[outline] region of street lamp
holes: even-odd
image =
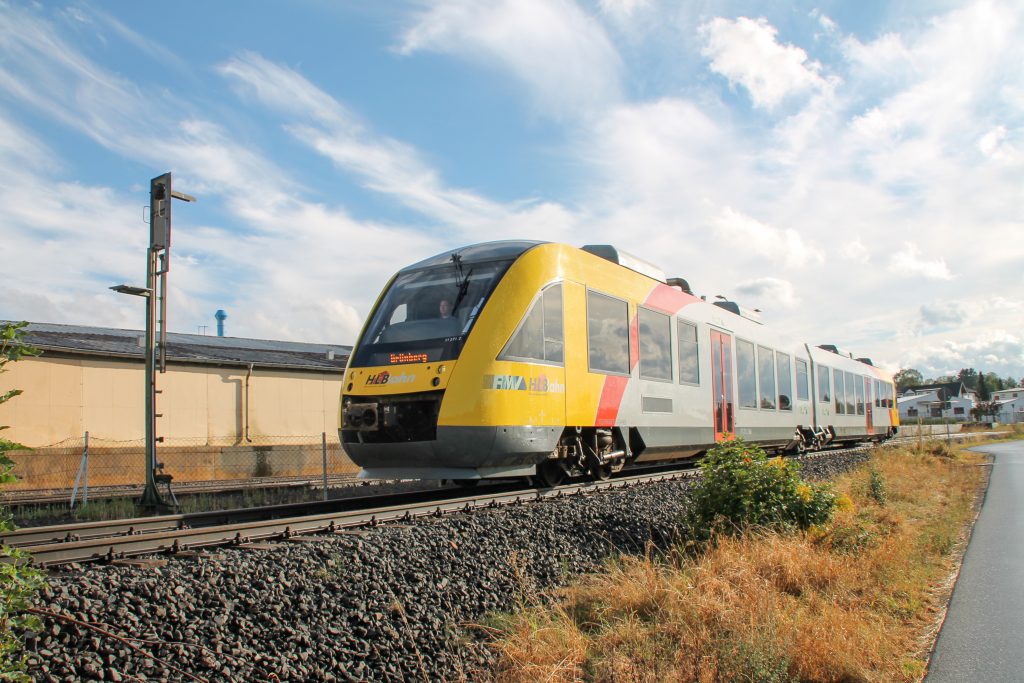
[[[112,286],[109,288],[118,293],[146,297],[151,296],[152,291],[148,288],[124,284]]]

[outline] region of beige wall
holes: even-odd
[[[6,366],[8,371],[0,376],[0,393],[16,387],[24,394],[0,406],[0,425],[11,425],[3,436],[34,448],[79,438],[88,430],[91,438],[107,440],[134,440],[144,438],[144,365],[139,361],[103,359],[85,356],[62,358],[44,355],[38,358],[26,358]],[[176,439],[237,440],[244,436],[247,368],[168,364],[167,373],[157,375],[157,387],[164,393],[157,395],[158,436],[164,436],[170,446]],[[256,366],[249,381],[248,400],[249,436],[318,437],[323,431],[336,441],[338,402],[343,376],[341,372],[325,373],[262,369]]]

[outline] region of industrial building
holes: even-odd
[[[161,460],[178,481],[320,472],[321,440],[326,434],[335,460],[344,459],[337,447],[337,413],[343,375],[351,346],[170,333],[166,336],[166,372],[158,375],[157,428]],[[142,458],[134,456],[144,444],[144,347],[142,331],[32,322],[26,329],[25,341],[44,351],[40,357],[26,357],[10,365],[0,379],[0,392],[18,387],[24,394],[0,406],[0,424],[11,426],[3,436],[36,449],[31,453],[17,455],[19,487],[40,488],[69,484],[77,465],[76,444],[89,435],[93,483],[135,483],[141,479]],[[55,452],[68,451],[67,464],[56,466]]]

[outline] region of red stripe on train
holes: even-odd
[[[613,426],[615,422],[629,377],[625,376],[607,376],[603,386],[595,420],[595,426]]]
[[[607,376],[604,382],[595,420],[595,426],[614,426],[629,379],[625,376]],[[689,304],[699,301],[696,297],[686,294],[678,289],[664,284],[658,284],[652,290],[643,304],[673,314]],[[639,357],[638,319],[635,315],[629,322],[629,359],[631,373],[638,363]]]
[[[698,298],[687,294],[676,288],[665,284],[657,284],[645,300],[644,305],[650,307],[659,309],[668,313],[673,314],[677,312],[686,305],[699,301]]]

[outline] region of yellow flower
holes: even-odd
[[[836,499],[836,506],[839,510],[846,511],[852,511],[855,507],[853,501],[847,494],[843,493],[838,495]]]
[[[813,494],[812,489],[808,485],[804,484],[798,484],[796,491],[798,496],[805,502],[810,502],[812,498]]]

